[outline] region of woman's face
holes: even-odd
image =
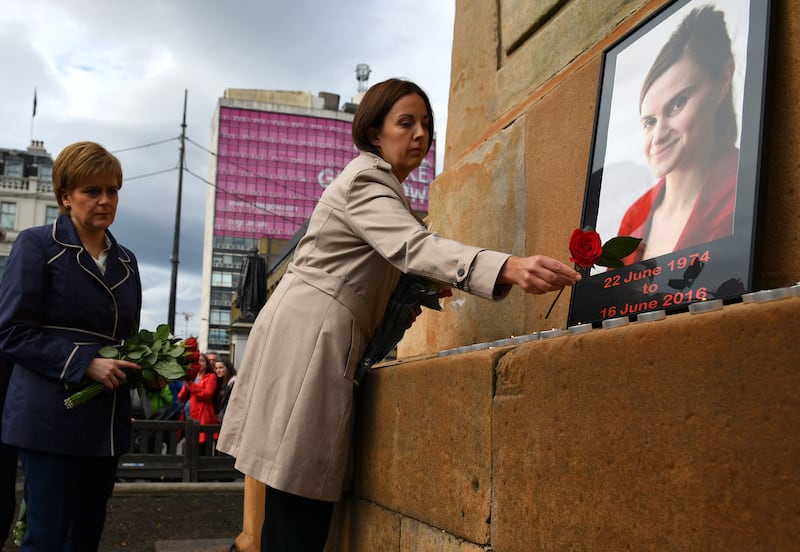
[[[80,229],[90,233],[103,232],[113,223],[118,203],[118,183],[116,177],[112,175],[96,175],[87,179],[70,191],[62,194],[62,201],[65,206],[69,206],[69,214],[74,224]]]
[[[226,374],[227,370],[225,364],[219,361],[215,363],[214,371],[215,369],[216,376],[220,378],[224,378]]]
[[[700,163],[705,163],[710,157],[716,142],[716,125],[717,99],[720,94],[720,87],[713,82],[707,72],[701,68],[688,56],[684,55],[654,82],[643,98],[641,110],[641,122],[644,134],[644,154],[654,175],[659,178],[677,170],[688,170]]]
[[[385,118],[383,125],[380,129],[370,129],[370,140],[379,150],[383,159],[392,165],[392,171],[401,183],[415,169],[420,166],[427,152],[430,139],[428,128],[430,121],[430,115],[422,98],[417,94],[413,93],[402,97],[394,104]]]
[[[208,364],[207,359],[204,355],[200,355],[198,359],[199,369],[200,372],[204,373],[208,371]]]

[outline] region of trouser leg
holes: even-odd
[[[24,474],[24,495],[27,506],[27,530],[22,545],[22,551],[63,551],[90,552],[98,549],[104,523],[107,503],[114,485],[117,463],[117,457],[75,457],[49,454],[22,449],[20,453]]]
[[[267,486],[265,501],[265,519],[262,529],[261,552],[323,552],[326,543],[334,506],[333,502],[315,500],[287,493]]]
[[[7,539],[14,522],[14,515],[16,507],[16,498],[15,491],[17,471],[17,452],[16,448],[4,444],[0,444],[0,548]]]

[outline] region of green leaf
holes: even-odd
[[[620,260],[634,252],[642,240],[639,238],[635,238],[628,236],[620,236],[609,239],[603,246],[603,253],[602,258]]]
[[[595,263],[596,265],[611,268],[620,268],[625,266],[621,260],[613,258],[609,258],[602,255]]]
[[[144,357],[148,352],[147,348],[142,347],[129,352],[126,356],[128,359],[135,362]]]
[[[184,354],[185,350],[182,346],[178,345],[174,345],[173,347],[168,350],[164,351],[168,356],[175,358],[179,357]]]
[[[141,370],[141,377],[145,384],[151,387],[155,386],[157,381],[157,374],[155,370],[148,368]]]
[[[168,380],[171,381],[184,377],[186,374],[185,370],[173,359],[167,359],[162,357],[154,366],[153,368],[159,375]]]
[[[138,336],[142,343],[149,344],[153,342],[155,338],[153,333],[147,330],[140,330]]]
[[[99,355],[104,358],[118,358],[119,354],[119,349],[115,346],[106,346],[101,348],[98,352]]]
[[[144,365],[149,366],[154,366],[157,362],[159,358],[159,356],[157,352],[152,352],[146,356],[142,359]]]
[[[156,330],[156,335],[157,339],[159,339],[166,342],[169,338],[171,333],[170,328],[167,324],[159,324]]]

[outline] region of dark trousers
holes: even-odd
[[[27,507],[27,530],[20,549],[24,552],[37,551],[89,552],[98,550],[105,519],[107,503],[113,489],[116,476],[118,457],[75,457],[50,454],[24,449],[19,450],[24,476],[24,497]]]
[[[281,491],[267,486],[265,504],[265,519],[262,527],[261,544],[261,552],[323,552],[326,543],[334,507],[334,503],[306,498]]]
[[[17,470],[17,453],[16,448],[4,444],[0,444],[0,548],[6,540],[15,521],[14,516],[16,505],[16,499],[15,490]]]

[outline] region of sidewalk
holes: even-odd
[[[235,539],[241,531],[243,516],[243,480],[229,483],[118,483],[109,502],[106,521],[100,547],[100,552],[228,552]],[[9,540],[2,549],[3,552],[19,552]]]
[[[178,540],[156,541],[155,546],[155,552],[231,552],[232,541],[229,539],[196,539],[192,540]]]

